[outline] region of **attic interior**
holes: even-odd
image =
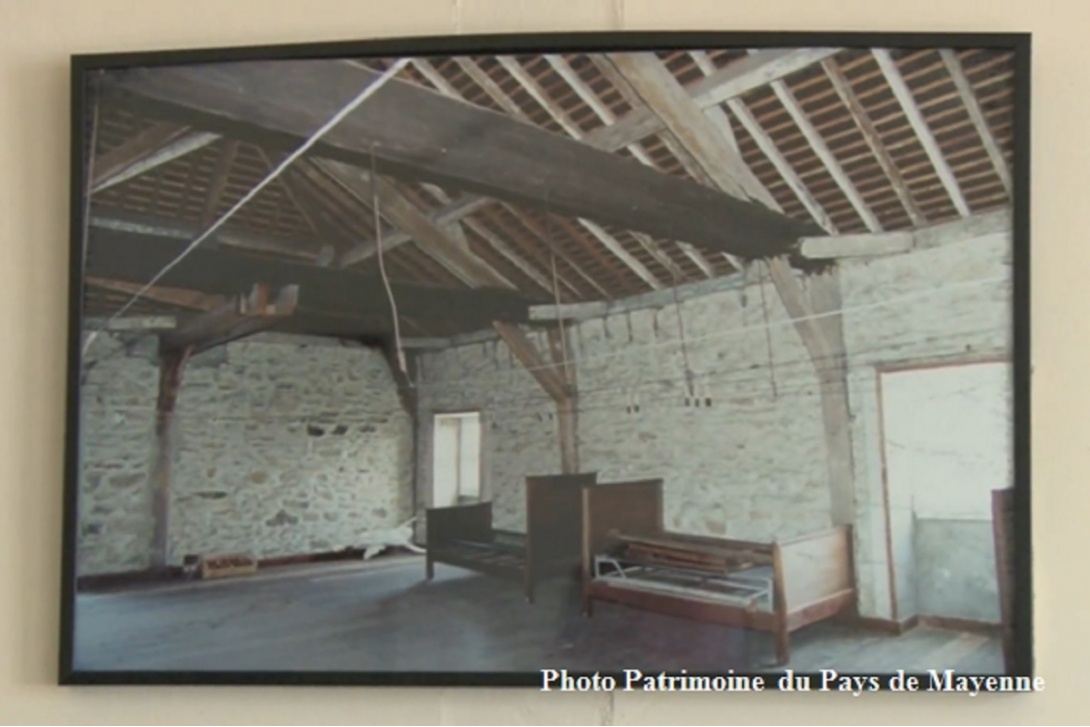
[[[260,61],[115,69],[90,74],[85,117],[86,165],[74,664],[77,670],[443,672],[571,670],[833,668],[848,672],[941,669],[1002,674],[1009,659],[1009,589],[1000,505],[1011,486],[1013,57],[986,49],[798,48]]]

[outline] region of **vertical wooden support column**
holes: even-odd
[[[854,490],[854,472],[847,376],[847,366],[838,275],[835,266],[810,276],[808,291],[791,269],[786,257],[778,257],[768,261],[769,271],[775,286],[812,360],[818,375],[826,446],[832,522],[836,525],[852,525],[855,519]]]
[[[163,350],[160,354],[160,366],[159,387],[156,409],[154,455],[150,476],[153,500],[153,529],[151,566],[154,571],[164,571],[169,564],[169,530],[172,464],[174,452],[173,432],[174,428],[173,416],[186,362],[190,352],[189,348]]]
[[[517,325],[496,321],[493,326],[512,353],[556,403],[562,473],[579,473],[579,464],[577,440],[577,393],[575,379],[575,367],[571,364],[565,366],[565,339],[566,331],[561,328],[549,328],[548,335],[552,358],[551,363],[540,353],[535,345]]]

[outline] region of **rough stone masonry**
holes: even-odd
[[[264,343],[255,338],[198,356],[186,368],[175,415],[177,447],[173,465],[169,562],[179,564],[187,553],[248,552],[260,558],[334,550],[359,544],[358,536],[367,530],[392,527],[406,520],[411,509],[412,442],[410,417],[401,406],[394,380],[382,355],[369,349],[325,343]],[[149,566],[152,526],[148,471],[152,451],[158,366],[147,357],[123,354],[103,357],[89,372],[82,393],[82,458],[79,505],[78,571],[81,575],[138,570]],[[116,351],[116,340],[103,339],[91,351]]]

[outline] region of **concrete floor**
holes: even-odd
[[[519,584],[438,565],[434,582],[425,582],[423,560],[420,556],[383,556],[369,563],[353,562],[287,567],[243,579],[148,586],[109,593],[81,594],[76,603],[75,666],[79,670],[290,671],[537,671],[543,668],[614,671],[623,669],[712,671],[761,669],[773,655],[770,636],[652,614],[607,604],[597,604],[593,619],[580,616],[576,584],[554,583],[540,587],[536,604],[525,604]],[[829,668],[844,672],[881,673],[951,668],[974,674],[1002,672],[1001,646],[997,637],[919,627],[901,636],[866,632],[835,624],[818,624],[793,634],[791,668],[801,672]]]

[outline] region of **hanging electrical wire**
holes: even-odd
[[[372,197],[372,209],[375,231],[376,253],[380,274],[391,308],[395,350],[399,368],[411,388],[413,383],[411,378],[408,374],[406,360],[400,334],[399,317],[396,301],[384,264],[384,257],[380,206],[376,157],[374,144],[372,144],[370,177]]]
[[[149,281],[138,289],[120,309],[110,316],[89,338],[83,349],[82,355],[86,356],[91,344],[95,338],[126,312],[171,270],[195,250],[230,219],[236,212],[255,197],[262,190],[278,178],[285,169],[314,145],[327,133],[381,88],[407,65],[410,59],[404,58],[394,63],[313,133],[295,150],[290,154],[274,169],[188,245],[184,250],[168,263]]]
[[[556,256],[553,237],[552,218],[549,207],[548,194],[546,194],[545,200],[546,232],[550,248],[554,248],[551,254],[551,262],[554,302],[558,310],[561,304]],[[567,348],[567,337],[562,319],[558,319],[559,338],[565,382],[570,382],[572,378],[569,368],[569,358]]]
[[[695,398],[695,392],[693,379],[693,375],[688,356],[683,318],[680,303],[677,292],[678,284],[677,276],[675,271],[671,290],[678,324],[680,351],[682,356],[686,389],[686,406],[689,404],[690,400]]]

